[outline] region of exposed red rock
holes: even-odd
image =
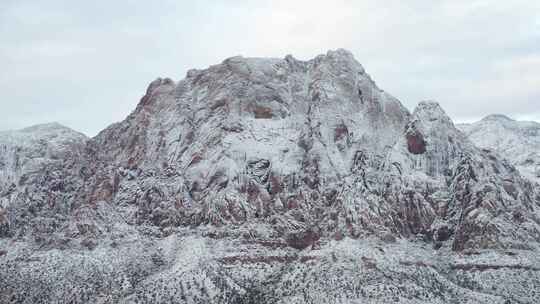
[[[417,132],[410,134],[406,134],[407,144],[408,150],[410,153],[417,154],[422,154],[426,152],[426,143],[424,139],[422,134],[418,132]]]

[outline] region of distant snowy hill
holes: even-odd
[[[30,176],[37,175],[42,176],[44,170],[52,166],[62,166],[64,160],[72,158],[73,154],[81,153],[87,139],[84,135],[61,125],[56,123],[52,123],[33,126],[21,130],[13,131],[4,131],[0,132],[0,194],[17,185],[20,185],[29,179]]]
[[[490,115],[475,123],[469,124],[461,124],[457,125],[469,138],[473,142],[479,147],[496,151],[518,168],[523,175],[540,183],[540,123],[529,121],[517,121],[509,118],[503,115]]]

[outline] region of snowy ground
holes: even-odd
[[[434,251],[428,243],[399,239],[394,242],[386,242],[376,239],[321,240],[316,246],[302,250],[291,249],[280,239],[262,239],[236,236],[216,238],[221,233],[212,228],[196,230],[180,229],[168,237],[156,238],[139,233],[123,239],[103,240],[95,249],[60,249],[38,250],[23,242],[2,240],[0,248],[7,248],[0,258],[0,303],[269,303],[522,303],[539,303],[540,258],[532,251],[510,250],[473,251],[457,254],[444,247]]]

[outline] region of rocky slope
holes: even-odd
[[[279,59],[233,57],[204,70],[192,70],[179,82],[160,78],[151,83],[136,109],[124,120],[87,139],[58,126],[57,140],[50,140],[45,156],[36,155],[32,149],[44,150],[32,143],[27,149],[10,139],[25,131],[12,132],[0,138],[3,162],[0,194],[2,225],[0,264],[0,302],[15,303],[61,302],[136,303],[369,303],[536,303],[540,298],[536,291],[540,281],[540,266],[537,256],[540,233],[540,189],[497,154],[479,148],[456,127],[436,102],[424,101],[411,113],[396,99],[380,89],[348,51],[336,50],[304,62],[289,56]],[[43,138],[46,127],[34,127],[28,138]],[[17,157],[37,162],[39,170],[18,164]]]
[[[540,183],[540,123],[525,121],[517,121],[503,115],[490,115],[475,123],[469,124],[461,124],[457,127],[462,130],[478,147],[495,151],[508,160],[526,177]]]
[[[84,135],[55,123],[34,126],[17,131],[8,131],[0,132],[0,237],[14,236],[16,232],[27,234],[26,228],[40,226],[45,230],[49,230],[50,222],[59,217],[67,217],[69,213],[69,204],[73,199],[69,192],[80,186],[75,170],[77,159],[82,156],[87,139]],[[14,227],[20,228],[17,232]]]

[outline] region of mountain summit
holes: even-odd
[[[520,290],[522,284],[537,284],[540,279],[537,252],[540,239],[540,188],[499,155],[477,146],[476,140],[457,129],[438,103],[424,100],[411,113],[395,98],[380,89],[349,51],[338,49],[304,62],[289,55],[283,59],[233,57],[203,70],[190,70],[182,81],[158,78],[150,84],[135,110],[124,121],[111,125],[90,140],[59,129],[57,140],[29,152],[17,142],[0,136],[1,159],[11,159],[0,164],[0,245],[5,249],[0,257],[0,302],[51,302],[260,303],[334,303],[362,301],[421,303],[506,303],[512,301],[532,303],[539,299],[534,290]],[[33,166],[21,165],[20,158],[29,159]],[[48,153],[60,149],[63,153]]]
[[[475,123],[469,124],[462,124],[458,126],[478,147],[492,150],[498,153],[519,169],[522,175],[540,184],[540,123],[529,121],[517,121],[503,115],[498,114],[490,115]]]

